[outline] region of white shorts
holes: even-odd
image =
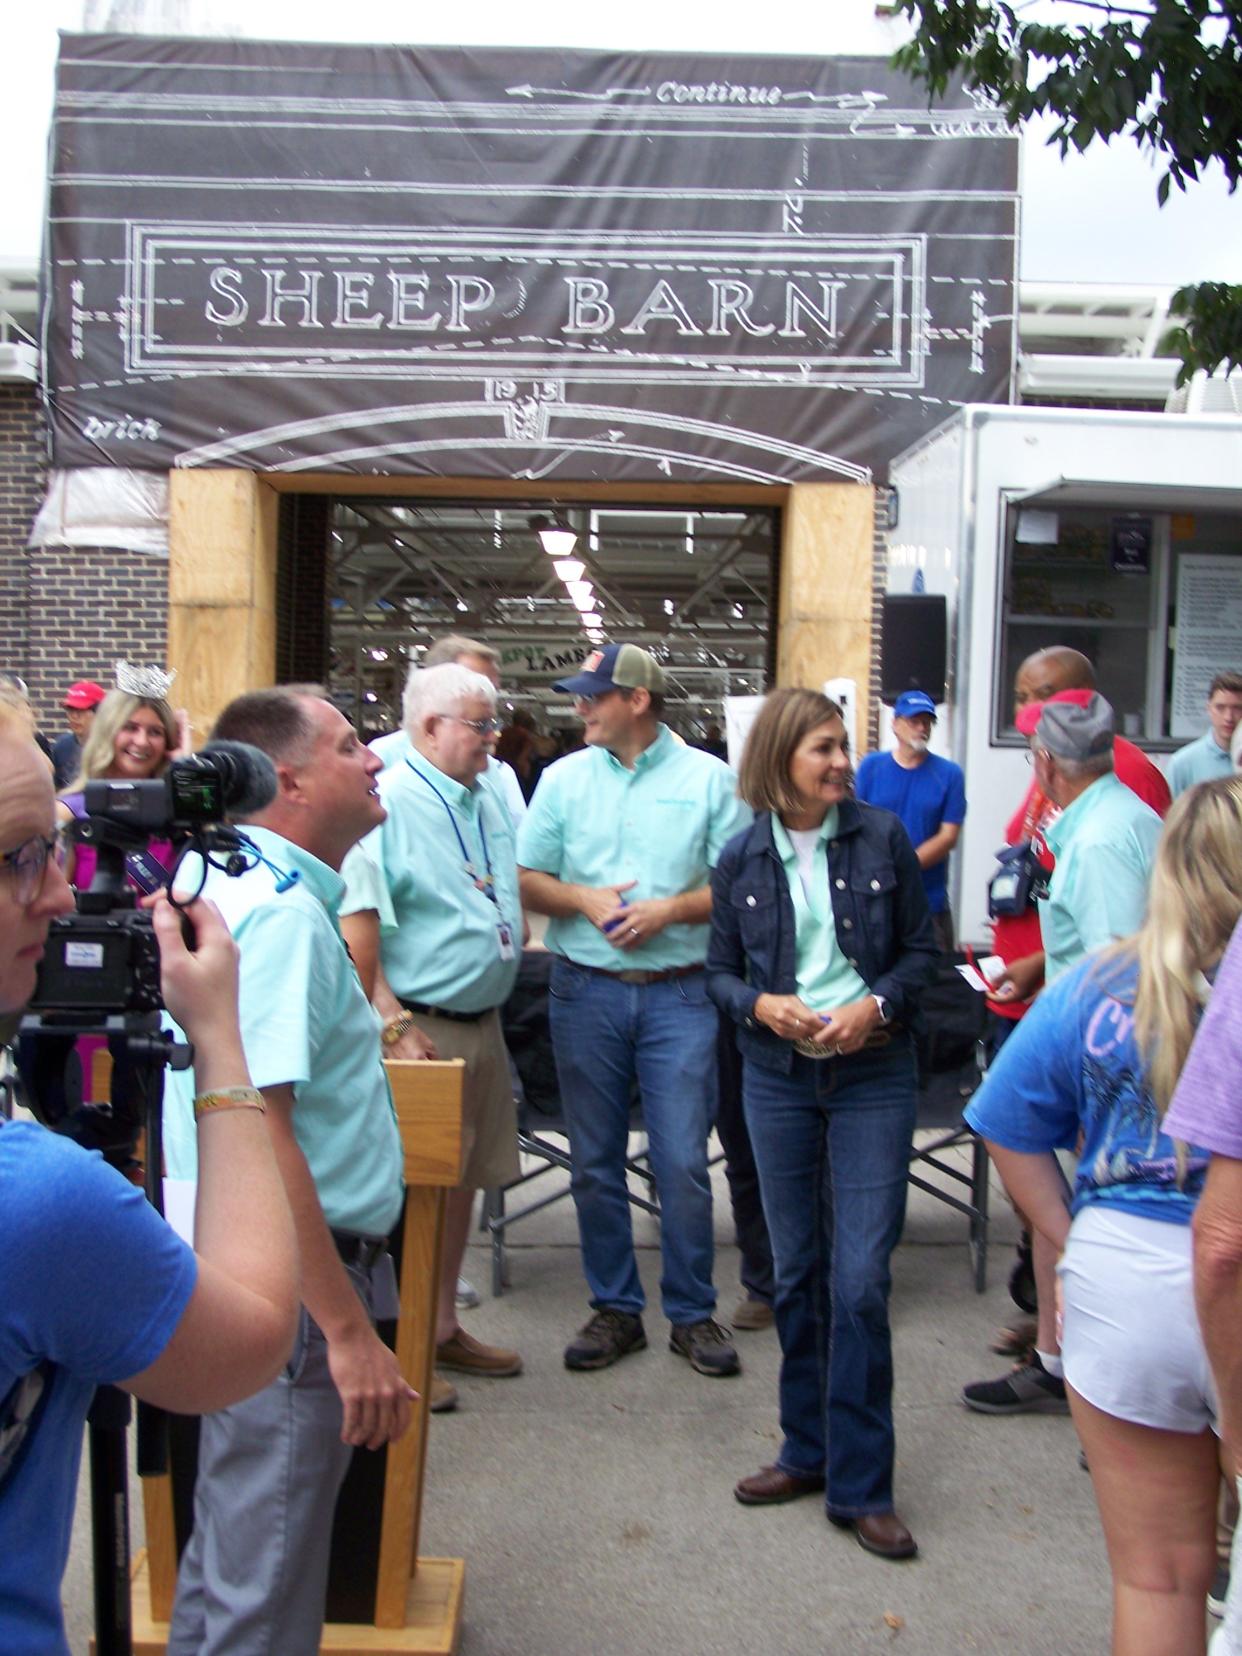
[[[1090,1404],[1119,1419],[1154,1428],[1195,1433],[1216,1425],[1216,1395],[1193,1301],[1191,1227],[1134,1215],[1092,1203],[1075,1216],[1059,1268],[1064,1306],[1062,1353],[1065,1380]]]

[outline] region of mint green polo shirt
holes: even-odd
[[[1199,782],[1223,778],[1234,774],[1234,767],[1228,748],[1221,749],[1210,728],[1203,736],[1191,742],[1174,753],[1169,763],[1168,776],[1171,793],[1175,797]]]
[[[482,1012],[505,1002],[515,982],[521,955],[522,919],[515,858],[514,829],[507,809],[490,788],[480,782],[465,788],[412,748],[380,775],[378,788],[389,817],[348,854],[342,869],[347,889],[341,913],[375,910],[379,915],[381,964],[388,983],[399,999],[462,1013]],[[508,926],[510,959],[502,958],[499,924]],[[475,881],[488,881],[488,864],[494,902]]]
[[[294,1093],[293,1130],[313,1178],[325,1219],[332,1228],[374,1236],[388,1235],[401,1215],[404,1152],[381,1055],[379,1018],[367,1000],[340,933],[337,916],[345,885],[340,875],[306,851],[266,828],[249,825],[244,831],[281,872],[296,870],[300,878],[289,890],[277,892],[274,872],[261,863],[236,879],[210,868],[204,894],[218,905],[240,952],[239,1006],[243,1044],[251,1079],[260,1089],[291,1083]],[[169,1174],[177,1179],[197,1177],[197,1135],[193,1117],[193,1072],[168,1072],[165,1099],[165,1148]],[[197,858],[188,858],[177,883],[179,890],[194,890],[202,868]]]
[[[828,870],[827,843],[837,832],[838,811],[831,807],[817,833],[808,894],[801,877],[796,850],[785,827],[774,814],[772,820],[773,839],[784,868],[794,909],[796,930],[795,957],[797,995],[811,1010],[825,1010],[869,997],[871,990],[840,950],[836,933]]]
[[[1047,983],[1090,953],[1137,930],[1145,919],[1150,871],[1162,825],[1159,816],[1111,772],[1096,780],[1043,830],[1046,842],[1056,859],[1048,896],[1040,905],[1040,923],[1046,957],[1045,978]]]
[[[518,865],[548,873],[566,883],[602,887],[636,881],[626,901],[674,896],[704,887],[727,841],[751,821],[751,812],[737,797],[735,775],[720,759],[678,742],[663,724],[654,742],[638,756],[632,771],[606,749],[591,747],[567,756],[544,771],[518,834]],[[614,972],[629,969],[661,970],[705,961],[709,925],[673,925],[633,950],[618,950],[584,916],[548,919],[546,947],[570,960]]]

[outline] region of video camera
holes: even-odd
[[[159,780],[87,782],[84,792],[85,815],[67,829],[74,846],[93,848],[97,862],[89,888],[77,893],[75,912],[52,922],[33,996],[19,1030],[19,1063],[31,1107],[42,1122],[123,1163],[146,1119],[150,1137],[152,1103],[163,1091],[153,1084],[166,1063],[186,1067],[192,1052],[161,1029],[160,959],[150,911],[137,906],[142,892],[169,887],[187,853],[196,851],[201,862],[200,889],[209,863],[238,875],[258,857],[257,849],[225,817],[251,815],[272,801],[277,786],[274,766],[265,754],[245,743],[216,741],[193,756],[173,761]],[[77,1083],[71,1058],[82,1036],[105,1037],[114,1063],[110,1103],[82,1102],[90,1086]],[[168,868],[151,853],[153,842],[172,846]]]

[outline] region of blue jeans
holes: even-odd
[[[572,1192],[577,1212],[584,1269],[593,1307],[640,1313],[645,1303],[634,1250],[625,1168],[631,1102],[636,1081],[660,1204],[663,1310],[672,1324],[688,1324],[710,1317],[714,1312],[712,1207],[706,1148],[716,1108],[716,1009],[707,997],[703,972],[640,986],[557,960],[550,975],[550,1023],[572,1163]]]
[[[889,1046],[823,1062],[795,1055],[788,1075],[745,1061],[743,1099],[767,1217],[775,1264],[775,1316],[781,1346],[780,1411],[784,1439],[776,1464],[793,1475],[826,1477],[828,1512],[841,1518],[890,1511],[893,1506],[892,1358],[888,1311],[891,1255],[904,1221],[909,1154],[916,1112],[915,1064],[909,1042],[899,1035]]]

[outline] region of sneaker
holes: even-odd
[[[685,1357],[696,1371],[710,1377],[723,1377],[739,1374],[741,1366],[737,1353],[726,1330],[713,1320],[705,1319],[688,1325],[671,1325],[669,1346],[671,1350]]]
[[[731,1322],[734,1330],[747,1331],[766,1330],[774,1325],[774,1311],[770,1304],[760,1299],[747,1296],[739,1300],[732,1314]]]
[[[458,1277],[455,1292],[455,1303],[458,1309],[472,1309],[478,1307],[481,1302],[480,1293],[465,1277]]]
[[[647,1343],[641,1316],[612,1308],[604,1308],[595,1312],[564,1351],[564,1365],[571,1370],[597,1370],[611,1365],[630,1352],[644,1349]]]
[[[1226,1560],[1218,1563],[1214,1577],[1207,1597],[1206,1606],[1208,1614],[1214,1618],[1220,1619],[1224,1616],[1230,1583],[1230,1561]]]
[[[973,1383],[964,1387],[961,1396],[967,1407],[978,1412],[993,1414],[1043,1413],[1069,1414],[1069,1405],[1063,1379],[1049,1374],[1044,1370],[1037,1353],[1033,1352],[1028,1360],[1017,1365],[1009,1374],[994,1381]]]

